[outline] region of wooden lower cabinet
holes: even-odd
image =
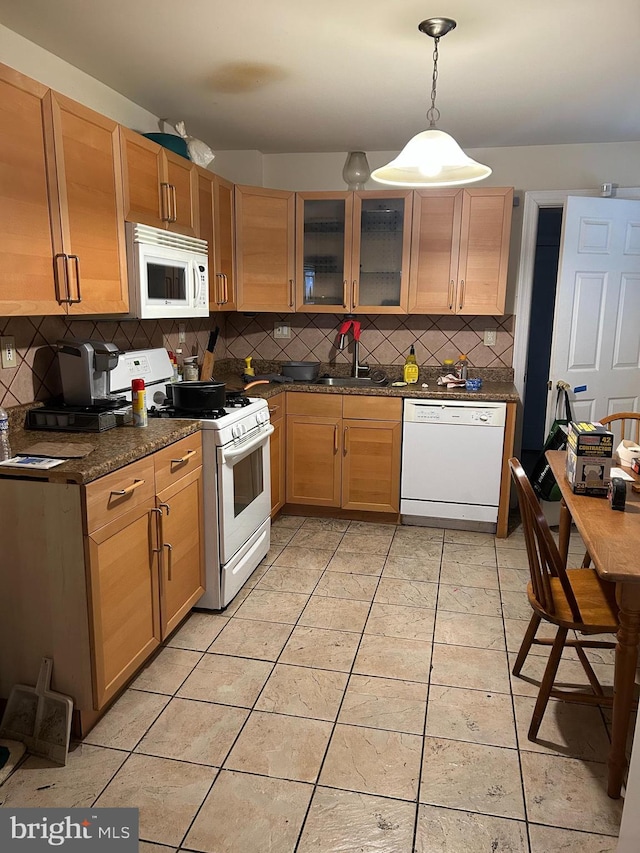
[[[95,703],[98,710],[106,703],[159,645],[161,640],[159,587],[152,519],[150,507],[142,506],[131,510],[87,537],[88,565],[90,582],[89,593],[90,620],[92,629],[94,665]]]
[[[160,618],[162,639],[166,638],[180,622],[204,592],[204,538],[200,535],[194,536],[194,525],[200,529],[203,510],[202,468],[198,468],[180,479],[157,495],[157,506],[160,511],[158,552],[161,556],[160,571]]]
[[[285,426],[286,396],[284,392],[269,399],[268,404],[271,423],[275,429],[270,438],[270,469],[271,491],[271,519],[275,516],[285,504],[286,497],[285,462]]]
[[[0,696],[6,698],[13,683],[35,683],[41,657],[53,657],[53,689],[70,695],[79,714],[75,732],[83,735],[158,646],[182,620],[204,591],[201,438],[198,433],[84,486],[0,477],[0,510],[8,524],[2,535],[4,555],[16,571],[0,573]]]
[[[401,428],[401,399],[340,395],[306,395],[288,393],[287,398],[287,503],[377,512],[398,512],[400,496]]]

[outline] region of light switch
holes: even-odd
[[[497,330],[493,329],[488,329],[484,331],[484,346],[495,346],[497,341]]]
[[[15,368],[17,364],[15,346],[15,340],[13,336],[0,337],[1,363],[3,368]]]

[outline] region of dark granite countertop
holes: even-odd
[[[443,371],[436,367],[422,367],[417,384],[398,387],[373,385],[366,387],[326,386],[303,382],[272,382],[268,385],[258,385],[246,392],[251,396],[269,398],[283,391],[300,393],[339,394],[353,396],[381,396],[403,398],[412,398],[493,402],[519,402],[520,398],[513,382],[513,370],[508,368],[470,368],[469,376],[483,378],[482,390],[471,392],[462,387],[450,389],[437,385],[437,379]],[[229,359],[219,363],[215,380],[227,383],[233,389],[241,387],[242,362]],[[350,376],[350,364],[326,364],[320,366],[320,376],[327,375],[345,377]],[[402,365],[371,365],[372,370],[381,369],[387,376],[390,383],[402,379]],[[281,362],[255,362],[257,376],[264,374],[280,374]],[[424,382],[428,387],[423,387]]]
[[[23,425],[27,409],[41,404],[31,404],[9,408],[11,446],[14,455],[41,441],[90,443],[96,447],[87,457],[68,461],[48,471],[28,471],[7,468],[1,472],[3,476],[30,476],[58,481],[85,484],[156,451],[199,430],[200,421],[151,419],[147,428],[119,427],[100,433],[62,432],[42,430],[24,430]],[[519,396],[512,380],[512,371],[508,369],[475,369],[471,375],[483,378],[482,390],[470,392],[463,388],[448,389],[437,384],[438,368],[422,368],[418,384],[399,387],[373,385],[369,387],[325,386],[302,382],[273,382],[251,388],[248,395],[268,399],[282,392],[360,396],[477,401],[482,402],[519,402]],[[224,382],[234,389],[242,388],[242,363],[229,359],[219,364],[215,381]],[[349,364],[322,365],[320,375],[350,376]],[[257,365],[257,373],[280,373],[279,362],[264,362]],[[401,379],[402,366],[384,366],[390,382]]]
[[[59,482],[71,482],[85,484],[146,456],[168,445],[200,430],[200,422],[196,420],[150,419],[147,427],[141,428],[130,426],[117,427],[100,433],[39,430],[27,430],[23,428],[24,414],[19,418],[19,412],[14,411],[10,429],[10,443],[14,455],[40,442],[79,443],[94,445],[94,449],[85,457],[66,461],[60,465],[48,470],[1,469],[2,476],[27,476]],[[17,407],[24,413],[29,406]]]
[[[475,401],[490,402],[519,402],[519,395],[513,383],[484,381],[481,390],[474,392],[467,391],[463,388],[447,389],[430,381],[425,389],[421,384],[398,387],[373,385],[365,388],[357,387],[325,386],[299,382],[291,383],[283,383],[277,382],[254,387],[247,392],[250,396],[261,397],[268,399],[283,391],[302,393],[337,394],[353,396],[380,396],[402,398],[410,398]],[[224,377],[220,377],[220,381],[225,381]]]

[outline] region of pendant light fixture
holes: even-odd
[[[435,107],[438,72],[438,45],[441,38],[456,27],[456,21],[442,17],[427,19],[419,24],[418,30],[434,39],[433,66],[431,97],[431,105],[427,113],[429,129],[419,133],[410,140],[396,158],[386,165],[372,172],[371,178],[377,182],[394,186],[413,187],[442,187],[463,185],[488,178],[492,170],[468,157],[452,136],[436,128],[436,123],[440,117],[440,111]]]

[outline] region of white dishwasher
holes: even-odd
[[[400,512],[404,523],[495,532],[498,513],[506,411],[506,403],[424,399],[405,399],[403,411],[403,432]]]

